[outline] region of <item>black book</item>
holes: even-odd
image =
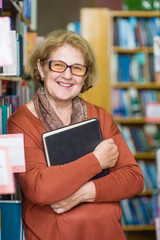
[[[46,161],[48,166],[52,166],[64,164],[74,161],[83,156],[89,153],[94,151],[95,147],[102,141],[103,141],[100,124],[99,119],[95,118],[94,118],[87,120],[60,128],[46,132],[42,134],[42,138],[44,149]],[[97,178],[102,177],[108,174],[110,170],[106,169],[94,177],[94,179]]]

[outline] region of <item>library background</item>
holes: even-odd
[[[23,70],[29,55],[41,39],[49,32],[57,29],[64,28],[75,31],[87,39],[94,48],[98,63],[99,73],[99,82],[96,87],[83,94],[83,98],[106,109],[113,114],[114,118],[117,123],[122,134],[134,156],[141,168],[144,176],[145,186],[143,193],[133,198],[121,201],[123,215],[122,220],[123,227],[127,240],[160,240],[160,197],[159,193],[160,185],[160,65],[160,0],[81,0],[77,1],[71,0],[67,1],[59,0],[54,1],[50,0],[41,1],[35,0],[0,0],[0,71],[0,160],[0,240],[14,240],[25,239],[23,231],[21,216],[21,198],[19,188],[14,181],[14,173],[25,170],[23,146],[23,139],[22,135],[12,136],[6,133],[6,123],[8,116],[20,106],[30,100],[38,87],[31,77],[25,75]],[[6,177],[11,181],[9,185]],[[9,161],[12,157],[14,156],[13,160]],[[14,150],[19,148],[21,151]]]

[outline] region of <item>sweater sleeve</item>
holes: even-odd
[[[25,155],[26,165],[26,172],[22,173],[17,173],[16,178],[21,188],[23,194],[26,198],[32,202],[44,205],[50,204],[63,199],[70,195],[78,189],[86,182],[94,176],[102,171],[99,163],[92,152],[83,157],[71,163],[67,164],[50,167],[47,168],[44,154],[41,136],[35,128],[25,120],[25,124],[20,122],[14,121],[16,119],[12,118],[8,120],[7,127],[7,133],[18,133],[20,132],[24,134]]]
[[[112,117],[109,113],[103,111],[103,114],[100,116],[102,131],[104,139],[113,138],[118,147],[119,153],[118,161],[114,167],[110,169],[110,174],[102,178],[95,180],[94,181],[96,188],[96,195],[95,202],[103,202],[118,201],[123,199],[132,197],[137,194],[143,191],[144,185],[143,175],[139,166],[128,147],[121,134],[117,126]]]

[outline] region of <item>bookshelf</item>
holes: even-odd
[[[5,16],[10,22],[10,28],[6,30],[9,32],[14,32],[15,42],[14,40],[15,46],[11,40],[11,51],[13,59],[14,60],[16,55],[16,61],[13,61],[10,65],[1,64],[0,71],[0,134],[3,142],[4,142],[4,138],[8,137],[8,144],[10,140],[9,136],[6,131],[6,126],[7,118],[21,105],[26,102],[30,100],[35,90],[35,85],[33,80],[26,77],[23,72],[23,68],[27,59],[28,33],[36,35],[35,29],[35,22],[33,25],[32,19],[26,14],[32,15],[32,13],[26,13],[24,10],[26,2],[32,4],[34,1],[34,11],[37,0],[30,1],[24,0],[25,1],[11,0],[5,0],[2,4],[2,15],[0,16],[2,23]],[[23,229],[21,215],[21,195],[20,190],[18,184],[14,180],[16,191],[13,195],[11,192],[6,192],[9,193],[2,196],[0,192],[0,217],[1,221],[0,222],[1,228],[0,235],[2,239],[24,239],[23,233]],[[6,67],[15,66],[14,71],[10,72]],[[16,149],[20,149],[16,138]],[[16,48],[15,55],[13,53],[13,52]],[[35,11],[34,16],[37,16]],[[10,208],[9,212],[6,211]],[[3,31],[6,31],[5,27]],[[3,37],[2,30],[1,32]]]
[[[115,36],[118,19],[127,19],[131,18],[137,21],[142,18],[148,21],[152,18],[160,19],[160,13],[157,11],[112,11],[106,8],[82,8],[80,12],[81,32],[82,36],[86,38],[94,49],[99,70],[99,82],[96,87],[83,94],[82,97],[87,100],[106,109],[113,114],[115,121],[123,127],[126,126],[130,128],[134,126],[134,127],[142,129],[147,124],[144,112],[141,108],[141,116],[135,116],[134,114],[127,116],[120,115],[115,115],[113,110],[113,96],[116,97],[113,93],[115,89],[122,89],[125,91],[135,88],[138,94],[142,91],[157,91],[160,89],[160,85],[155,83],[153,75],[147,78],[147,80],[142,82],[136,82],[132,81],[124,82],[117,80],[119,76],[117,73],[117,63],[113,62],[112,57],[115,53],[116,56],[123,55],[128,56],[128,55],[132,56],[141,53],[148,58],[149,55],[153,57],[153,45],[150,44],[142,46],[126,47],[119,46],[120,44],[115,41]],[[154,224],[150,225],[142,225],[124,225],[124,230],[128,240],[137,239],[137,240],[145,238],[147,240],[152,239],[156,239],[155,227]],[[152,149],[146,152],[140,151],[133,152],[137,161],[142,159],[147,164],[155,164],[155,149]],[[151,198],[153,197],[156,189],[146,189],[142,195]],[[118,76],[116,80],[114,78],[115,71]],[[121,98],[117,101],[122,102]],[[151,68],[147,67],[146,71]],[[90,30],[94,27],[94,31]],[[150,70],[148,74],[152,74]],[[140,104],[142,104],[142,100],[140,100]],[[159,132],[159,125],[158,130]]]
[[[31,16],[33,15],[30,11],[36,10],[35,7],[37,0],[31,2],[27,0],[24,1],[6,0],[3,4],[1,20],[1,24],[5,24],[5,17],[8,17],[7,21],[11,23],[9,29],[7,27],[8,36],[10,37],[10,41],[8,41],[8,46],[6,43],[5,47],[7,47],[8,51],[12,56],[12,65],[6,65],[1,64],[2,66],[0,69],[0,105],[4,105],[8,104],[13,105],[12,100],[12,95],[14,95],[14,103],[17,97],[17,108],[21,105],[26,102],[30,100],[33,95],[35,91],[35,84],[33,80],[27,78],[24,74],[23,69],[26,61],[31,52],[33,47],[35,47],[37,34],[34,30],[35,30],[35,24],[33,24]],[[13,107],[9,113],[9,116],[16,108]],[[31,4],[26,12],[26,4]],[[34,8],[31,7],[34,2]],[[37,16],[36,12],[34,15],[36,16]],[[4,26],[4,32],[5,30],[5,25]],[[0,117],[1,119],[3,113]]]

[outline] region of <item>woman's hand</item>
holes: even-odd
[[[119,154],[117,145],[115,144],[114,140],[110,138],[110,139],[105,140],[103,141],[99,144],[98,145],[93,152],[98,160],[103,170],[104,169],[114,167],[118,159]]]
[[[95,198],[96,192],[95,186],[93,182],[91,181],[90,181],[86,183],[74,193],[70,196],[65,199],[62,200],[58,202],[54,203],[50,205],[54,212],[58,214],[64,213],[64,212],[68,211],[80,203],[85,202],[93,202]]]

